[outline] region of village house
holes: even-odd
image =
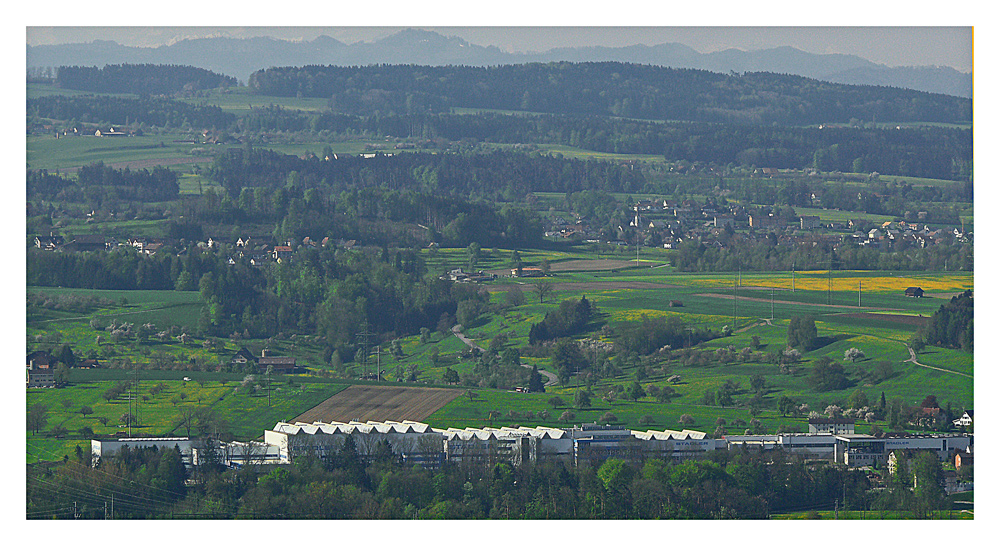
[[[237,365],[241,367],[245,365],[249,362],[256,362],[256,358],[243,346],[230,360],[230,365]]]
[[[736,223],[734,215],[715,215],[713,218],[713,225],[716,227],[724,227],[728,225],[734,228]]]
[[[973,410],[969,409],[964,412],[960,418],[953,421],[954,426],[959,427],[965,427],[969,426],[973,424]]]
[[[55,359],[48,353],[44,351],[36,351],[27,355],[26,370],[26,383],[27,387],[55,387]]]
[[[820,216],[806,216],[802,215],[804,216],[800,216],[800,228],[804,230],[809,229],[816,229],[821,227]]]
[[[63,245],[64,241],[63,237],[58,235],[54,235],[51,233],[47,236],[36,236],[34,239],[35,246],[40,249],[49,251],[53,251]]]
[[[273,250],[273,256],[275,261],[287,260],[292,256],[293,252],[292,248],[289,246],[276,246]]]
[[[974,456],[972,446],[970,446],[964,451],[958,450],[955,455],[954,460],[954,465],[956,470],[960,470],[964,466],[972,466],[974,461]]]
[[[855,430],[855,420],[844,418],[812,418],[808,420],[809,434],[820,434],[824,433],[839,434],[854,434]]]

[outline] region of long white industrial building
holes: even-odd
[[[562,462],[576,466],[598,464],[607,459],[640,460],[650,458],[677,460],[707,457],[712,451],[737,449],[782,450],[804,458],[832,460],[853,467],[886,465],[890,452],[897,450],[932,451],[943,461],[957,451],[964,451],[974,443],[972,434],[887,434],[878,437],[851,433],[799,433],[772,435],[732,435],[712,440],[702,432],[690,430],[638,431],[610,425],[585,425],[568,428],[534,427],[434,428],[427,424],[413,421],[352,422],[278,423],[264,434],[263,442],[218,442],[216,447],[222,462],[228,466],[241,466],[245,464],[289,464],[302,457],[313,456],[323,460],[339,452],[348,437],[352,437],[359,457],[371,460],[386,444],[404,463],[434,468],[446,464],[479,464],[506,461],[516,465],[525,461],[542,462]],[[177,445],[195,466],[199,463],[199,451],[188,438],[92,440],[92,451],[96,459],[120,449],[122,445],[169,447]]]

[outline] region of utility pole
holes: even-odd
[[[367,373],[368,356],[370,344],[370,337],[376,335],[368,331],[369,326],[367,320],[363,324],[363,329],[361,333],[356,334],[356,337],[361,339],[362,346],[363,350],[362,355],[362,378],[364,378]]]
[[[771,320],[773,323],[774,317],[774,288],[772,285],[771,294]]]
[[[858,302],[858,304],[859,309],[862,305],[862,282],[863,281],[859,280]]]
[[[795,264],[793,261],[792,268],[792,291],[794,295],[795,289]]]
[[[734,275],[734,281],[733,292],[734,296],[733,301],[733,329],[735,332],[736,324],[736,317],[737,309],[736,311],[737,301],[737,280]]]

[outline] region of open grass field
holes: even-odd
[[[86,136],[55,138],[50,135],[35,135],[27,137],[27,162],[31,169],[46,169],[50,171],[71,172],[76,168],[100,161],[108,165],[123,166],[128,165],[132,168],[151,168],[158,164],[174,167],[210,162],[212,157],[205,155],[193,155],[192,150],[205,147],[199,144],[179,143],[174,140],[186,140],[196,137],[179,131],[160,134],[152,134],[123,138],[105,138]]]
[[[258,108],[272,106],[278,106],[284,109],[314,112],[329,109],[328,99],[262,96],[253,94],[245,87],[218,89],[208,90],[203,96],[179,100],[193,104],[208,104],[221,107],[224,111],[240,115],[249,112],[251,108]]]
[[[863,521],[886,520],[908,520],[921,519],[944,520],[974,520],[973,510],[967,509],[954,509],[933,512],[929,518],[918,517],[907,511],[878,511],[874,510],[860,511],[838,511],[828,510],[795,512],[782,514],[771,514],[770,518],[776,520],[858,520]]]
[[[208,408],[218,416],[223,427],[239,439],[258,438],[277,421],[292,419],[349,386],[345,384],[294,381],[290,385],[285,377],[272,379],[270,399],[265,390],[252,393],[236,393],[240,381],[213,374],[216,380],[199,379],[197,374],[191,381],[156,378],[163,375],[142,370],[135,398],[138,402],[139,426],[133,426],[133,434],[155,436],[187,436],[189,432],[183,423],[182,416],[187,412]],[[77,378],[69,387],[54,389],[30,389],[27,393],[27,405],[42,404],[48,408],[48,427],[37,435],[27,433],[27,461],[54,460],[72,452],[78,444],[88,450],[91,434],[81,434],[80,429],[88,426],[96,435],[114,435],[128,430],[118,419],[129,410],[128,393],[110,401],[101,396],[116,382],[109,380],[88,381],[89,371],[75,371],[72,377]],[[51,431],[59,425],[69,432],[62,438],[53,437]],[[84,405],[94,410],[92,414],[84,415],[79,411]],[[118,373],[120,379],[126,378],[122,370],[106,370]],[[108,425],[101,424],[101,417],[108,418]],[[159,384],[163,390],[153,391]]]

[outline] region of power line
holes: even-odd
[[[182,500],[186,496],[179,493],[147,484],[133,483],[133,485],[177,496],[178,500]],[[78,472],[81,477],[86,476],[83,469],[87,467],[73,463],[63,467],[70,471]],[[102,470],[100,468],[92,467],[88,469],[91,472],[97,472],[120,482],[121,477]],[[40,450],[55,455],[59,454],[39,446],[35,446]],[[127,495],[129,493],[121,493]]]

